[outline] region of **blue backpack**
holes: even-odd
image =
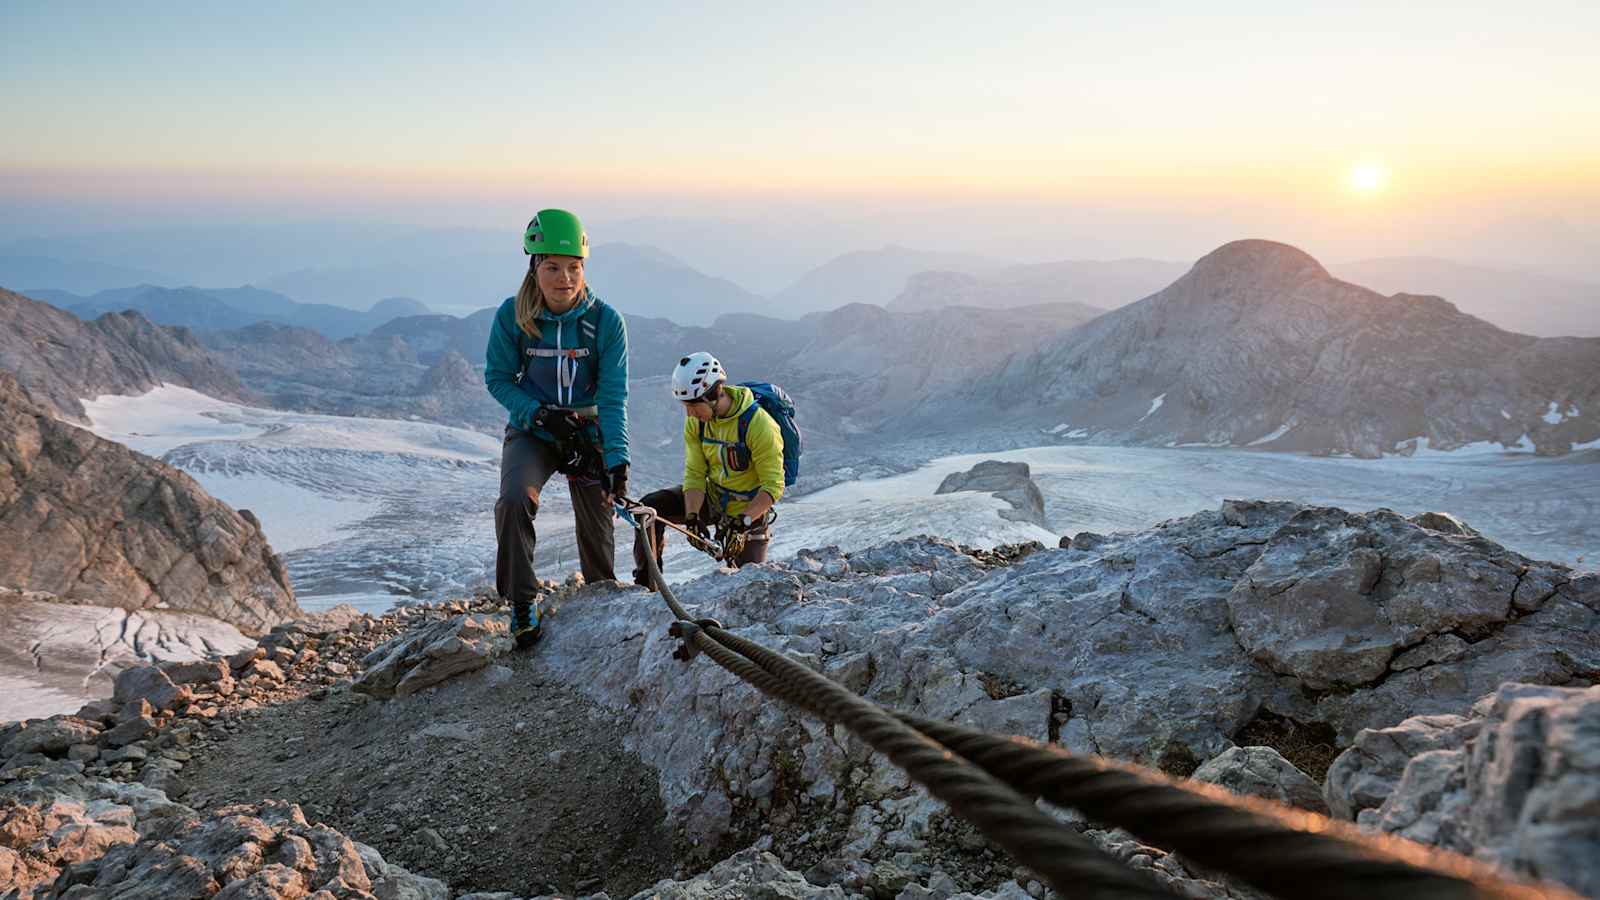
[[[796,411],[792,400],[782,388],[774,384],[762,382],[745,382],[737,385],[751,390],[755,401],[739,418],[738,445],[748,453],[747,433],[758,407],[767,412],[779,426],[784,446],[783,455],[784,481],[785,487],[792,486],[797,480],[803,441],[802,434],[795,420]],[[703,421],[700,425],[700,438],[706,440],[706,427]]]

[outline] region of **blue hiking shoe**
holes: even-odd
[[[542,636],[541,624],[535,614],[531,604],[515,604],[513,608],[511,628],[511,633],[517,650],[525,650],[533,646]]]

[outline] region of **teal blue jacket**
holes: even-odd
[[[516,323],[516,297],[506,298],[495,316],[486,348],[485,382],[490,393],[508,411],[510,424],[551,442],[552,436],[530,424],[539,406],[578,409],[595,406],[606,468],[629,462],[627,402],[628,384],[628,357],[626,327],[622,315],[591,293],[561,316],[545,310],[537,320],[542,334],[537,340],[525,334]],[[597,319],[596,333],[589,334],[589,325]],[[592,307],[597,307],[597,316],[586,316]]]

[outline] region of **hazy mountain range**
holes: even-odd
[[[1436,450],[1485,441],[1559,454],[1600,437],[1600,338],[1538,338],[1506,331],[1462,312],[1441,298],[1402,294],[1389,297],[1333,278],[1316,260],[1289,245],[1252,240],[1230,243],[1203,258],[1174,284],[1137,303],[1106,314],[984,377],[974,377],[924,401],[924,408],[898,427],[905,433],[947,430],[954,412],[999,423],[1037,425],[1069,438],[1152,444],[1247,446],[1368,456],[1417,448],[1419,437]]]
[[[1600,339],[1543,339],[1498,328],[1436,297],[1383,294],[1336,279],[1315,260],[1294,248],[1267,241],[1239,241],[1214,251],[1161,290],[1112,311],[1079,302],[1002,306],[1059,275],[1079,294],[1113,299],[1137,291],[1171,264],[1157,261],[994,268],[981,275],[931,274],[910,279],[922,292],[901,291],[891,307],[854,303],[792,320],[734,311],[701,325],[633,313],[628,316],[639,435],[669,441],[681,416],[661,385],[675,360],[687,350],[709,349],[721,355],[735,379],[778,380],[807,405],[809,429],[833,443],[881,446],[903,438],[985,431],[1004,443],[1050,440],[1251,446],[1371,456],[1415,447],[1420,437],[1436,448],[1486,441],[1556,453],[1600,437],[1600,415],[1585,411],[1600,401]],[[257,289],[213,293],[145,288],[77,305],[86,316],[128,299],[148,304],[156,315],[206,315],[197,337],[178,329],[184,346],[203,345],[246,388],[282,408],[353,415],[416,416],[492,431],[503,416],[481,386],[479,368],[493,309],[462,317],[433,314],[401,316],[351,336],[270,320],[236,328],[240,307],[298,312],[315,308]],[[632,272],[658,272],[658,294],[673,277],[690,285],[698,274],[651,248],[620,247],[612,257],[634,260]],[[907,260],[893,248],[886,256],[856,254],[835,264],[886,270]],[[398,301],[367,316],[421,307]],[[995,308],[946,304],[969,299]],[[617,287],[627,283],[615,270],[607,275]]]
[[[428,307],[407,297],[392,297],[381,300],[364,312],[341,306],[298,303],[281,294],[252,287],[209,289],[191,287],[171,288],[142,285],[133,288],[106,290],[87,297],[54,290],[37,290],[31,295],[88,320],[108,312],[136,310],[155,323],[204,330],[240,328],[262,321],[306,327],[335,339],[365,333],[397,317],[428,314]]]
[[[1600,284],[1550,276],[1534,272],[1505,270],[1424,257],[1402,257],[1363,260],[1331,266],[1331,271],[1338,277],[1383,293],[1423,293],[1445,297],[1463,311],[1508,329],[1538,336],[1600,336]]]
[[[887,305],[893,310],[904,311],[951,306],[990,308],[1030,306],[1051,303],[1074,302],[1109,310],[1136,301],[1164,287],[1189,269],[1187,263],[1141,259],[1109,261],[1071,261],[1006,267],[983,274],[943,271],[925,271],[912,275]]]
[[[495,306],[520,283],[526,261],[513,237],[491,230],[310,225],[302,226],[242,226],[29,239],[0,244],[0,284],[69,308],[112,289],[125,297],[135,286],[176,288],[197,284],[245,284],[265,293],[261,320],[306,325],[337,339],[371,329],[371,318],[324,315],[333,325],[267,313],[267,307],[287,303],[344,307],[364,314],[384,297],[410,297],[431,308],[459,314]],[[973,254],[919,250],[896,245],[843,253],[803,271],[789,259],[784,270],[800,272],[786,286],[765,295],[662,248],[676,246],[746,277],[754,270],[736,263],[735,245],[758,257],[760,244],[778,239],[760,229],[737,240],[728,227],[638,219],[615,229],[657,242],[601,242],[590,259],[590,280],[599,294],[626,313],[705,326],[724,314],[743,312],[790,320],[859,301],[906,311],[939,306],[1001,307],[1070,302],[1112,309],[1151,295],[1188,270],[1188,262],[1155,259],[1073,260],[1025,264]],[[1543,336],[1600,335],[1600,284],[1523,268],[1422,257],[1395,257],[1331,264],[1333,274],[1381,292],[1442,295],[1462,309],[1506,329]],[[215,326],[205,314],[186,319],[167,301],[165,310],[134,305],[159,321],[202,328]],[[798,242],[791,253],[827,252],[824,244]],[[223,325],[236,327],[251,323],[224,313]]]

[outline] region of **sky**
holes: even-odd
[[[475,4],[462,13],[435,3],[395,2],[369,8],[290,2],[255,7],[6,1],[0,11],[8,51],[0,59],[0,240],[119,227],[331,220],[519,230],[533,209],[557,205],[582,210],[593,230],[649,218],[717,218],[771,229],[844,227],[848,240],[978,252],[1021,260],[1138,256],[1190,259],[1235,236],[1275,237],[1330,258],[1423,253],[1579,268],[1600,220],[1600,5],[1582,2],[1354,4],[1294,11],[1279,3],[1123,4],[1112,10],[1023,1],[976,13],[970,3],[864,4]]]

